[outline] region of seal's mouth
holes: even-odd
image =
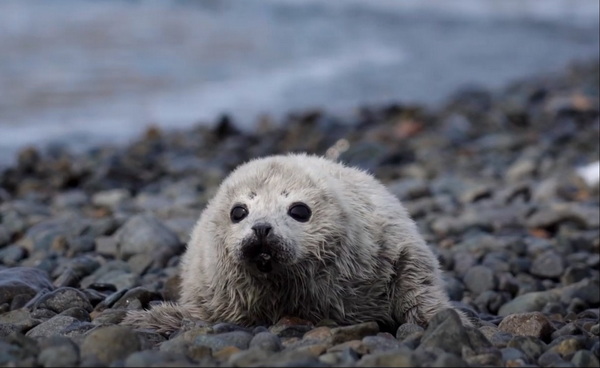
[[[271,254],[265,252],[261,252],[255,259],[254,261],[258,270],[261,272],[266,273],[271,272],[273,268],[272,262],[272,258]]]

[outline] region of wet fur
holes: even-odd
[[[222,183],[215,196],[208,204],[194,228],[181,264],[181,294],[177,304],[167,303],[142,311],[130,311],[122,323],[167,332],[179,329],[183,319],[196,319],[208,322],[229,322],[245,325],[273,324],[283,316],[295,316],[315,322],[328,318],[342,325],[374,320],[392,327],[408,322],[424,325],[439,310],[451,307],[445,292],[437,259],[419,234],[417,228],[398,199],[379,182],[366,172],[315,156],[294,154],[268,157],[250,161],[234,170]],[[279,272],[259,273],[240,260],[240,245],[256,221],[269,221],[279,238],[284,240],[281,249],[285,259]],[[309,222],[301,223],[287,215],[288,206],[297,200],[308,204],[313,212]],[[238,223],[232,223],[229,216],[231,208],[238,202],[248,206],[249,216]],[[464,323],[469,324],[465,316],[459,312]]]

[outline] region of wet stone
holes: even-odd
[[[23,267],[13,267],[8,269],[0,270],[0,304],[11,302],[13,298],[19,295],[25,295],[30,299],[34,297],[38,292],[44,289],[52,290],[53,286],[46,272],[43,271],[37,268]]]
[[[351,340],[359,340],[366,336],[371,335],[376,335],[379,331],[379,327],[376,322],[366,322],[358,324],[347,326],[332,328],[331,331],[331,343],[335,345],[344,342]]]
[[[524,353],[532,361],[536,361],[539,357],[547,348],[546,344],[538,338],[531,336],[515,336],[508,342],[507,346],[518,349]]]
[[[563,273],[564,269],[564,264],[563,257],[557,254],[553,251],[547,251],[537,256],[533,261],[531,268],[531,274],[541,277],[550,278],[556,278],[560,277]]]
[[[539,312],[533,312],[529,313],[523,313],[510,315],[504,318],[499,325],[499,330],[519,336],[531,336],[539,338],[545,341],[549,340],[551,335],[554,331],[554,328],[546,316]]]
[[[437,313],[430,322],[421,340],[420,349],[425,348],[439,348],[445,351],[461,356],[462,352],[462,346],[469,346],[469,337],[456,311],[448,308]],[[454,342],[448,346],[448,341]]]
[[[237,347],[239,349],[247,349],[253,337],[250,333],[243,331],[232,331],[214,335],[200,335],[196,337],[193,343],[194,346],[200,345],[210,347],[214,353],[226,347],[233,346]]]
[[[141,344],[136,334],[129,328],[121,326],[109,326],[99,328],[88,334],[81,346],[81,353],[82,359],[89,356],[96,359],[102,363],[108,365],[117,360],[124,359],[133,353],[141,349]]]
[[[410,323],[406,323],[401,325],[400,325],[396,332],[396,339],[397,339],[401,341],[403,340],[410,335],[416,332],[425,332],[424,328],[416,324]]]
[[[116,235],[118,242],[119,255],[125,260],[138,253],[152,254],[156,254],[163,248],[174,254],[182,249],[178,236],[156,218],[149,215],[142,214],[131,217],[117,232]]]
[[[45,367],[70,367],[77,366],[79,362],[79,348],[70,338],[59,336],[52,336],[38,340],[40,352],[37,358],[38,362]]]
[[[277,335],[282,338],[285,337],[301,337],[307,332],[313,328],[313,324],[308,321],[296,318],[291,318],[285,317],[280,319],[277,323],[269,328],[269,331]]]
[[[489,268],[484,266],[472,266],[466,273],[463,279],[463,281],[467,289],[478,295],[486,291],[490,290],[494,290],[497,284],[497,281],[493,271]]]
[[[270,332],[266,331],[264,332],[260,332],[255,335],[250,342],[249,345],[250,348],[257,348],[266,351],[272,352],[276,352],[282,350],[282,345],[280,340],[278,336]]]
[[[35,303],[34,308],[45,308],[53,311],[57,313],[60,313],[72,307],[79,307],[89,312],[92,310],[92,306],[84,293],[77,289],[69,287],[61,287],[46,294]]]

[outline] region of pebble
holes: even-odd
[[[530,313],[522,313],[506,316],[498,326],[500,330],[506,332],[519,336],[532,336],[547,341],[550,339],[551,335],[554,331],[552,324],[546,316],[539,312],[532,312]]]
[[[81,346],[81,354],[83,359],[88,357],[96,359],[102,364],[109,365],[115,361],[125,359],[131,354],[141,349],[141,345],[137,335],[129,328],[121,326],[108,326],[98,328],[87,335]]]

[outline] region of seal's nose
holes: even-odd
[[[252,229],[256,235],[259,239],[265,239],[270,232],[272,228],[272,226],[268,223],[258,223],[253,226],[252,225]]]

